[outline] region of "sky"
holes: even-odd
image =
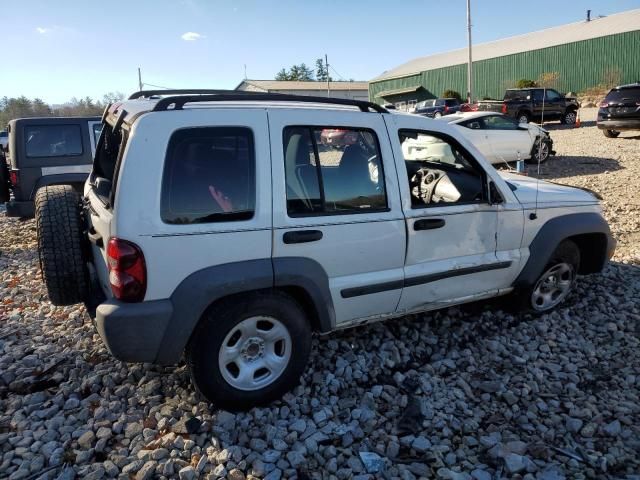
[[[153,85],[174,88],[234,88],[246,76],[251,79],[272,79],[281,68],[304,62],[311,67],[326,53],[335,79],[369,80],[387,70],[416,57],[466,47],[466,0],[112,0],[99,2],[90,0],[0,0],[0,31],[3,39],[0,57],[0,96],[38,97],[52,104],[64,103],[73,97],[101,98],[107,92],[118,91],[128,94],[138,89],[137,67],[141,68],[143,81],[148,89]],[[593,17],[640,8],[640,0],[538,0],[531,2],[512,0],[472,0],[473,43],[478,43],[583,20],[589,7]]]

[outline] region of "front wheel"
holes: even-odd
[[[299,304],[288,295],[278,292],[248,294],[243,298],[237,297],[220,303],[209,310],[202,319],[193,334],[185,352],[192,379],[197,390],[218,407],[234,411],[244,410],[276,400],[297,384],[306,366],[311,348],[311,329],[305,314]]]
[[[543,163],[549,158],[551,150],[550,143],[548,140],[544,140],[540,141],[538,138],[535,142],[530,159],[526,160],[526,163],[531,164]]]
[[[577,246],[573,241],[565,240],[557,247],[543,271],[531,287],[516,294],[520,310],[530,311],[539,314],[551,311],[564,301],[574,287],[580,263],[580,252]]]
[[[577,119],[577,115],[576,111],[572,110],[570,110],[565,113],[561,119],[561,123],[568,125],[573,125],[575,124]]]
[[[620,131],[610,130],[603,130],[605,137],[610,138],[616,138],[620,135]]]

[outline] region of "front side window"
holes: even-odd
[[[546,90],[546,97],[547,101],[554,101],[560,99],[561,97],[556,91],[552,90]]]
[[[471,155],[450,138],[429,132],[410,130],[400,130],[399,137],[405,162],[407,177],[413,208],[419,208],[457,204],[487,203],[486,183],[484,171],[475,161]]]
[[[178,130],[171,136],[166,156],[163,179],[161,203],[161,217],[164,222],[172,224],[187,224],[245,220],[252,218],[255,210],[255,157],[253,135],[251,129],[240,127],[204,127]]]
[[[83,154],[81,131],[80,125],[31,125],[25,127],[25,144],[27,157],[50,157],[77,156]]]
[[[283,133],[286,184],[287,212],[291,216],[347,214],[386,210],[387,203],[379,144],[375,132],[366,129],[317,127],[287,127]]]
[[[518,130],[519,127],[517,123],[508,118],[502,116],[496,115],[492,115],[484,118],[484,128],[488,130]]]

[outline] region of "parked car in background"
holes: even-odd
[[[478,102],[478,111],[497,111],[515,119],[520,123],[527,123],[532,120],[538,122],[542,121],[557,120],[564,124],[572,125],[576,122],[578,109],[580,105],[575,97],[565,97],[553,89],[537,88],[525,88],[521,89],[507,89],[502,102],[491,100],[483,100]]]
[[[528,163],[544,163],[553,153],[553,142],[548,131],[534,124],[529,123],[519,124],[513,119],[502,114],[491,112],[473,112],[471,113],[461,113],[441,118],[440,121],[445,121],[458,127],[463,135],[469,139],[492,164],[524,160]]]
[[[478,111],[478,105],[473,103],[462,103],[460,106],[460,112],[471,112]]]
[[[128,362],[179,363],[184,356],[196,389],[219,408],[243,410],[278,399],[298,382],[310,356],[312,332],[328,333],[339,329],[511,293],[521,309],[542,313],[551,311],[568,297],[579,275],[601,271],[616,248],[597,196],[581,189],[541,182],[494,169],[457,127],[415,115],[391,113],[371,102],[321,97],[262,95],[259,103],[248,95],[239,106],[237,91],[225,96],[218,90],[206,96],[187,91],[167,91],[162,99],[141,91],[106,111],[103,132],[83,197],[67,185],[48,186],[38,190],[36,223],[43,276],[50,299],[55,306],[86,302],[100,336],[113,356]],[[318,149],[320,132],[326,128],[350,130],[359,141],[338,150]],[[439,154],[421,158],[405,157],[404,143],[421,137],[431,139]]]
[[[16,119],[11,121],[8,128],[9,138],[8,167],[9,184],[0,184],[0,201],[7,203],[7,216],[31,218],[34,214],[34,199],[38,189],[46,185],[68,184],[80,191],[91,169],[91,165],[101,128],[100,117],[44,117]]]
[[[8,146],[8,133],[6,130],[2,130],[1,132],[0,130],[0,150],[7,150]]]
[[[455,98],[443,98],[445,99],[426,100],[422,106],[423,101],[417,104],[414,113],[417,114],[433,118],[438,118],[442,116],[458,112],[460,108],[460,101]],[[426,103],[428,102],[434,102],[432,103]]]
[[[358,141],[358,136],[354,134],[351,130],[345,129],[339,129],[323,129],[320,136],[322,145],[328,146],[341,147],[345,146],[352,145]]]
[[[597,117],[597,127],[602,130],[605,136],[609,138],[614,138],[618,137],[621,131],[630,130],[636,130],[640,131],[640,82],[619,86],[612,89],[600,104]]]

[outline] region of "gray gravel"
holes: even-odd
[[[543,178],[591,188],[605,196],[605,212],[620,243],[614,261],[603,274],[583,278],[565,307],[536,319],[503,313],[498,302],[457,308],[356,329],[314,340],[311,362],[299,387],[272,406],[238,414],[217,411],[196,397],[184,365],[171,368],[119,363],[108,355],[82,307],[53,308],[47,301],[38,268],[34,223],[0,217],[0,477],[80,479],[220,478],[239,479],[310,477],[316,479],[433,478],[461,480],[599,478],[640,478],[640,459],[640,138],[631,134],[608,140],[591,125],[576,129],[558,127],[551,129],[559,156],[542,167]]]

